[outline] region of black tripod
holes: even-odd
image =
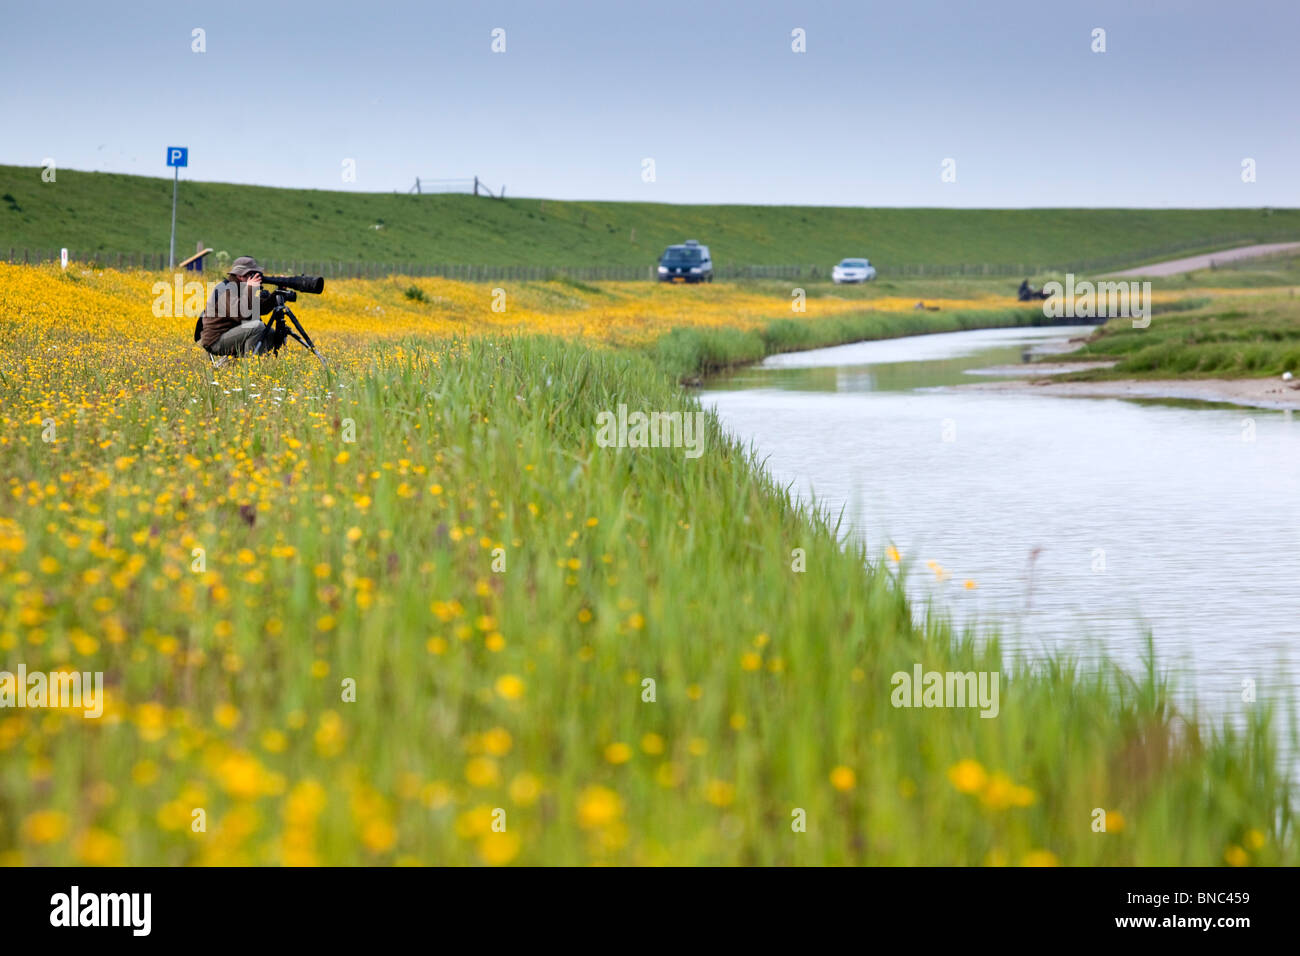
[[[328,372],[328,365],[293,312],[287,307],[286,303],[297,299],[297,292],[291,289],[276,288],[271,294],[274,300],[274,308],[267,321],[262,340],[255,349],[255,354],[264,352],[268,347],[274,354],[278,354],[279,349],[287,337],[293,338],[316,356]],[[295,329],[290,329],[285,322],[286,316]]]

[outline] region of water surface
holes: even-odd
[[[877,555],[892,543],[905,559],[909,592],[961,622],[996,626],[1005,645],[1036,655],[1059,646],[1092,660],[1099,650],[1132,669],[1139,665],[1149,631],[1162,664],[1185,675],[1184,682],[1212,712],[1240,711],[1244,678],[1256,681],[1261,700],[1270,690],[1296,700],[1297,674],[1290,664],[1300,646],[1300,429],[1289,412],[1191,404],[1055,397],[1027,390],[990,392],[952,387],[990,378],[972,371],[1021,362],[1027,352],[1060,351],[1090,327],[972,331],[895,339],[782,355],[710,382],[701,402],[716,409],[725,428],[758,451],[776,479],[838,513]]]

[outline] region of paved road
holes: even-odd
[[[1262,244],[1225,250],[1213,253],[1155,263],[1111,274],[1118,277],[1129,276],[1168,276],[1210,267],[1212,263],[1219,263],[1246,258],[1256,257],[1289,250],[1300,249],[1300,242]]]

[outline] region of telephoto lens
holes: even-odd
[[[265,275],[263,282],[309,294],[322,294],[324,287],[324,278],[320,276],[301,275],[291,276],[283,276]]]

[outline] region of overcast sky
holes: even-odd
[[[60,167],[166,176],[165,146],[189,146],[187,178],[324,189],[407,190],[416,177],[480,177],[511,195],[648,201],[951,206],[1300,206],[1300,3],[1295,0],[1025,0],[890,0],[886,2],[736,2],[516,2],[107,3],[70,0],[56,4],[10,3],[0,15],[0,163],[37,166],[48,156]],[[205,30],[206,53],[192,52],[194,28]],[[505,30],[505,53],[492,52],[493,29]],[[806,31],[806,53],[791,50],[795,29]],[[942,182],[943,160],[954,159],[956,182]],[[1242,182],[1244,159],[1255,160],[1256,182]],[[1092,52],[1096,28],[1105,29],[1105,53]],[[356,182],[343,181],[348,159],[355,161]],[[654,161],[654,182],[643,178],[646,158]]]

